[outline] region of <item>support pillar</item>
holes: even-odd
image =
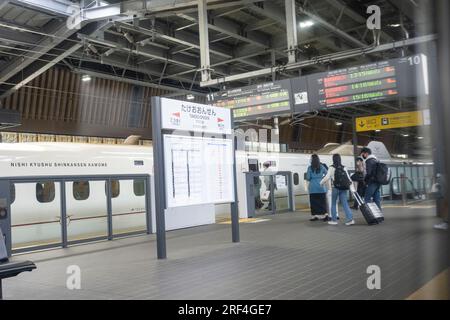
[[[295,0],[285,0],[286,20],[287,41],[288,47],[288,63],[296,63],[296,52],[298,47],[297,28],[297,20],[296,7]]]
[[[198,20],[199,24],[200,54],[200,61],[201,77],[202,81],[207,81],[211,80],[210,58],[209,45],[208,23],[207,2],[206,0],[198,0]]]

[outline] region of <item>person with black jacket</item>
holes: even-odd
[[[378,163],[378,159],[373,155],[370,148],[364,147],[361,151],[361,156],[365,162],[365,166],[366,174],[364,180],[367,187],[365,193],[364,199],[366,203],[374,202],[381,210],[381,184],[377,181],[376,176]]]
[[[357,157],[356,162],[355,172],[351,177],[352,181],[355,183],[357,191],[356,192],[360,195],[361,199],[365,197],[366,188],[366,184],[364,180],[365,178],[365,172],[366,172],[365,168],[364,159],[361,157]],[[353,209],[358,210],[359,208],[358,202],[357,202],[355,198],[354,204],[352,207]]]

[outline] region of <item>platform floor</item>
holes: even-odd
[[[404,299],[418,290],[448,267],[447,232],[433,229],[433,225],[438,221],[431,206],[415,205],[407,208],[389,207],[385,209],[386,222],[378,226],[367,226],[359,214],[355,215],[358,225],[347,227],[342,224],[336,227],[322,222],[309,222],[307,212],[286,213],[249,221],[241,224],[241,243],[232,245],[230,225],[225,223],[174,231],[167,234],[168,259],[163,261],[156,260],[156,244],[154,235],[137,237],[16,256],[15,259],[30,259],[36,262],[38,270],[4,281],[4,299]],[[81,290],[67,290],[66,285],[66,268],[70,265],[78,265],[82,270]],[[381,269],[381,290],[369,290],[366,284],[368,276],[365,269],[370,265],[378,265]]]

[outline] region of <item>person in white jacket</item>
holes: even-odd
[[[331,211],[332,219],[328,223],[331,225],[337,225],[337,204],[338,198],[342,205],[346,216],[346,220],[345,225],[349,226],[355,224],[351,210],[348,203],[348,190],[354,190],[354,187],[347,170],[342,164],[341,156],[338,153],[333,156],[333,165],[329,167],[327,174],[321,181],[321,185],[325,185],[331,181],[333,187],[332,190],[332,198]]]

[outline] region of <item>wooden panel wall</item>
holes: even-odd
[[[77,132],[64,132],[64,128],[78,127],[84,124],[88,126],[105,126],[117,128],[124,132],[118,136],[127,136],[127,128],[151,128],[151,118],[150,97],[168,94],[170,91],[147,87],[142,87],[138,96],[133,95],[133,85],[117,81],[94,78],[88,82],[81,81],[81,75],[60,67],[54,67],[30,82],[25,86],[6,98],[0,101],[0,107],[4,109],[17,110],[22,114],[23,124],[18,130],[33,132],[37,129],[44,133],[55,127],[55,123],[62,124],[58,126],[63,132],[51,132],[61,134],[77,134]],[[130,124],[130,118],[139,119]],[[65,127],[63,123],[71,125]]]

